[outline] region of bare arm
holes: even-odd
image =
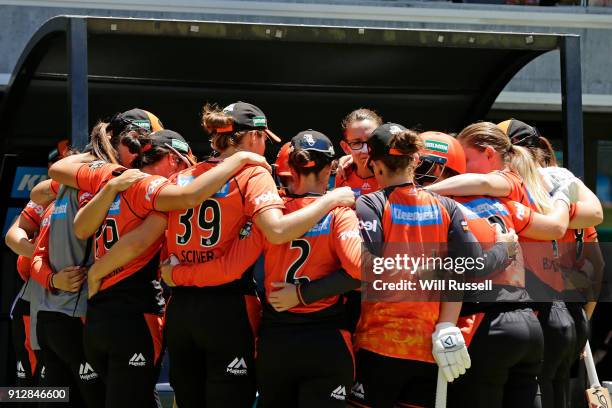
[[[595,226],[603,222],[603,210],[600,202],[598,198],[582,181],[578,180],[579,193],[578,202],[576,202],[576,212],[569,224],[569,228],[574,229],[588,228],[589,227]]]
[[[520,232],[519,236],[541,240],[553,240],[560,239],[565,233],[568,227],[569,219],[569,214],[567,205],[562,200],[556,200],[554,203],[554,209],[548,214],[543,214],[532,211],[532,219],[530,223],[525,229]]]
[[[12,251],[18,255],[24,256],[28,258],[31,258],[34,252],[35,247],[34,243],[30,242],[30,238],[38,231],[38,227],[26,218],[20,215],[9,229],[5,237],[5,243]]]
[[[181,210],[195,207],[216,193],[227,181],[232,176],[239,170],[246,165],[259,165],[271,170],[264,157],[250,152],[238,152],[226,159],[220,164],[200,175],[192,182],[186,186],[168,186],[161,191],[158,196],[155,203],[155,208],[159,211]]]
[[[41,205],[45,207],[51,203],[56,197],[56,192],[53,191],[51,187],[52,179],[48,179],[39,183],[31,190],[30,195],[30,199],[37,204]]]
[[[78,170],[84,163],[88,163],[94,160],[94,156],[88,153],[82,153],[84,154],[72,155],[60,160],[52,165],[49,170],[49,176],[60,183],[72,187],[77,188],[76,179],[76,175]]]
[[[505,197],[509,195],[511,191],[511,185],[504,177],[493,173],[484,174],[469,173],[458,175],[431,185],[426,187],[426,189],[442,195],[469,196],[474,195],[487,195],[495,197]]]
[[[104,221],[111,206],[117,195],[131,186],[133,183],[147,175],[135,169],[131,169],[124,172],[119,176],[111,180],[94,196],[92,200],[79,210],[74,220],[74,232],[76,237],[83,240],[93,235]]]
[[[88,282],[89,298],[98,292],[102,279],[115,270],[125,265],[142,254],[162,236],[165,231],[167,224],[167,219],[159,214],[151,214],[136,228],[119,239],[105,255],[94,263],[89,270],[88,275]]]
[[[280,209],[276,208],[271,208],[260,213],[255,216],[254,221],[269,242],[277,245],[285,243],[302,236],[332,209],[338,206],[345,206],[349,207],[353,205],[355,201],[354,194],[349,187],[341,187],[327,193],[322,197],[311,204],[297,211],[284,215]]]
[[[439,317],[437,323],[441,323],[448,322],[454,325],[456,325],[457,320],[459,316],[462,305],[462,302],[441,302],[440,305]]]

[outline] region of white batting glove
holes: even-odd
[[[444,322],[436,325],[432,338],[433,347],[432,352],[435,360],[447,381],[451,382],[466,372],[471,365],[470,357],[462,334],[459,328],[449,322]]]

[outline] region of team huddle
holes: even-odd
[[[275,163],[269,166],[264,156],[267,141],[282,142],[268,127],[266,115],[253,104],[238,101],[222,109],[208,103],[202,110],[202,126],[210,136],[214,155],[198,163],[187,141],[178,133],[164,128],[158,117],[139,108],[120,113],[94,127],[88,145],[81,154],[64,146],[50,159],[49,178],[32,189],[31,200],[5,236],[7,244],[18,256],[17,269],[24,282],[12,310],[18,386],[70,386],[71,407],[157,407],[156,383],[164,353],[168,352],[170,381],[178,408],[203,407],[434,407],[438,370],[449,384],[449,407],[569,408],[569,372],[587,341],[588,321],[595,306],[592,297],[567,300],[579,290],[564,270],[597,281],[605,265],[596,242],[595,226],[604,220],[600,200],[578,179],[557,164],[552,145],[531,126],[514,119],[497,124],[478,121],[454,136],[434,131],[419,132],[383,120],[371,109],[356,109],[342,120],[341,159],[327,135],[312,129],[299,132],[281,147]],[[388,289],[406,277],[403,273],[379,274],[380,259],[427,253],[450,260],[479,259],[475,273],[457,273],[456,267],[445,268],[465,283],[487,291],[465,290],[449,299],[428,285],[416,298],[389,291],[375,294],[383,275]],[[425,276],[429,271],[421,269],[404,281]]]

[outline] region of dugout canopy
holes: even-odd
[[[199,125],[201,106],[208,101],[224,105],[237,100],[252,102],[266,111],[271,129],[287,140],[299,131],[310,128],[322,131],[337,141],[341,136],[340,121],[345,114],[358,107],[373,107],[387,120],[423,129],[456,132],[470,122],[484,118],[498,95],[515,74],[538,55],[560,49],[567,161],[575,173],[582,174],[582,134],[579,37],[570,35],[316,26],[107,18],[95,17],[60,16],[47,21],[33,37],[25,49],[11,78],[0,112],[0,134],[3,152],[46,151],[58,139],[70,135],[77,146],[83,146],[91,125],[115,112],[135,107],[151,110],[160,117],[166,127],[180,132],[193,143],[196,151],[202,153],[208,149],[208,140]]]

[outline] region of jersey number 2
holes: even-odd
[[[296,274],[306,261],[311,251],[311,247],[308,241],[303,239],[299,239],[291,241],[290,246],[291,249],[299,249],[300,253],[299,257],[290,265],[286,273],[286,282],[293,284],[298,284],[311,281],[308,277],[295,277]]]

